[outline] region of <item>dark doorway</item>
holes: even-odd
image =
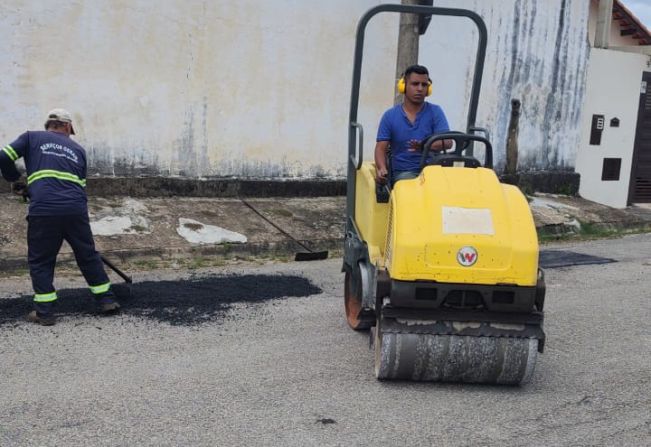
[[[634,145],[633,160],[631,172],[628,203],[647,203],[651,202],[651,72],[644,72],[641,85],[638,115]]]

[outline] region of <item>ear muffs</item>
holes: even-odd
[[[400,94],[404,94],[406,89],[406,87],[405,78],[403,74],[397,82],[397,86],[396,84],[397,89]],[[432,93],[433,89],[431,80],[429,80],[429,83],[427,91],[426,96],[430,96]]]
[[[397,89],[400,94],[404,94],[405,92],[406,87],[405,80],[404,76],[401,76],[397,82]]]

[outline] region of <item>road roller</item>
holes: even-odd
[[[374,7],[360,19],[357,30],[350,109],[346,219],[343,266],[345,315],[349,326],[356,331],[369,330],[374,354],[375,374],[378,379],[483,383],[519,385],[531,381],[538,354],[543,352],[545,337],[543,330],[545,288],[543,271],[538,267],[538,241],[534,221],[526,198],[516,186],[501,183],[493,168],[493,150],[488,131],[475,125],[486,47],[486,27],[480,16],[469,10],[391,4]],[[477,26],[479,36],[466,130],[429,136],[422,143],[421,171],[418,177],[381,185],[376,182],[375,163],[363,161],[363,129],[357,120],[364,33],[369,19],[382,12],[467,17]],[[434,153],[428,148],[441,139],[455,142],[449,150]]]

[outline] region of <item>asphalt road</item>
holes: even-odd
[[[375,381],[367,334],[349,331],[343,317],[341,260],[282,264],[246,265],[189,272],[161,271],[136,273],[132,298],[123,300],[124,312],[115,318],[96,317],[79,276],[59,278],[61,318],[55,327],[39,327],[21,321],[29,306],[30,283],[24,278],[0,280],[0,444],[61,446],[206,445],[342,446],[355,445],[517,446],[592,445],[633,446],[651,445],[651,234],[621,239],[548,247],[610,259],[617,262],[547,268],[546,351],[540,357],[531,385],[512,387]]]

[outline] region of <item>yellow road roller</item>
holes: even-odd
[[[488,132],[475,125],[486,47],[486,28],[480,16],[468,10],[391,4],[378,6],[368,11],[358,23],[350,109],[346,227],[343,267],[345,273],[344,300],[347,322],[353,330],[369,330],[375,354],[375,374],[378,379],[390,379],[508,384],[524,384],[531,380],[538,354],[544,348],[543,313],[545,290],[543,271],[538,268],[538,239],[528,201],[517,187],[501,183],[493,170],[493,153]],[[364,32],[369,19],[381,12],[467,17],[477,25],[479,37],[466,131],[432,135],[422,143],[421,173],[417,178],[377,185],[374,162],[363,162],[363,130],[357,119]],[[430,157],[429,146],[440,140],[453,140],[453,148]]]

